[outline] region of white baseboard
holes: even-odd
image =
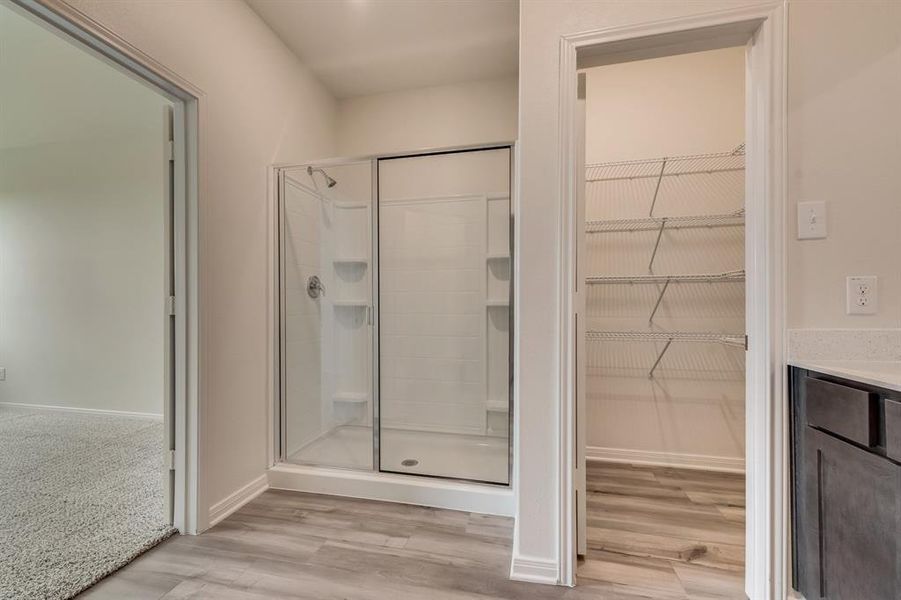
[[[163,414],[124,411],[100,409],[46,405],[8,402],[0,402],[0,405],[5,406],[33,409],[46,410],[91,414],[143,418],[157,420],[163,420]]]
[[[657,466],[736,473],[745,473],[744,459],[738,458],[702,455],[669,453],[663,452],[622,449],[588,446],[586,450],[586,459],[590,461],[601,461],[617,463],[626,463],[640,465]]]
[[[510,579],[520,581],[550,585],[556,585],[559,583],[558,572],[558,566],[556,561],[523,556],[514,556],[511,562]]]
[[[268,482],[267,475],[263,474],[250,482],[227,497],[211,507],[209,513],[209,527],[213,527],[249,502],[257,497],[268,489]]]
[[[269,487],[275,489],[377,500],[504,516],[514,516],[515,501],[512,489],[507,487],[420,477],[305,466],[281,463],[269,469],[268,474]]]

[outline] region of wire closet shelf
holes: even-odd
[[[624,331],[598,331],[590,330],[585,333],[587,341],[634,342],[651,342],[664,343],[648,372],[648,378],[653,379],[656,370],[673,342],[703,343],[708,344],[712,343],[747,350],[747,336],[743,334],[737,334],[710,332],[674,332],[658,331],[646,332]]]
[[[745,281],[745,270],[735,270],[718,273],[654,274],[653,267],[664,231],[671,229],[694,229],[745,226],[745,214],[743,209],[713,214],[699,214],[684,216],[655,216],[654,211],[657,205],[662,183],[666,178],[685,176],[711,176],[711,181],[716,175],[743,171],[745,167],[745,145],[741,144],[729,152],[591,164],[586,165],[586,184],[655,178],[648,217],[611,220],[589,220],[585,225],[587,234],[647,231],[657,231],[656,239],[648,266],[648,274],[631,276],[613,275],[593,275],[585,278],[586,285],[617,285],[656,284],[659,288],[656,302],[648,320],[651,325],[670,283],[739,283]],[[747,337],[744,333],[643,331],[606,331],[590,330],[585,333],[586,341],[631,342],[653,342],[664,343],[647,375],[650,379],[673,342],[716,344],[743,349],[747,349]],[[708,187],[716,184],[706,183]]]
[[[745,156],[745,145],[741,144],[729,152],[691,155],[587,164],[586,169],[586,182],[591,182],[649,178],[669,177],[694,174],[710,174],[744,170]]]
[[[734,212],[721,214],[681,216],[669,217],[651,217],[635,219],[605,220],[592,220],[586,222],[586,234],[658,230],[662,228],[670,229],[693,229],[743,226],[745,221],[745,214],[743,209]]]
[[[717,343],[725,345],[745,348],[745,334],[740,334],[705,332],[678,332],[656,331],[643,332],[629,331],[598,331],[588,330],[586,334],[587,339],[626,342],[634,341],[643,342],[674,342]]]
[[[745,270],[737,270],[720,273],[708,274],[681,274],[659,275],[654,274],[633,276],[588,276],[585,281],[587,285],[610,284],[626,284],[691,283],[729,283],[745,281]]]
[[[656,179],[648,213],[649,218],[653,217],[663,181],[670,178],[700,175],[709,176],[743,171],[745,167],[745,145],[741,144],[729,152],[613,162],[599,163],[586,165],[586,183],[612,182],[627,180]],[[709,182],[715,181],[707,176]]]

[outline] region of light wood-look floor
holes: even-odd
[[[634,596],[661,599],[744,599],[744,476],[701,471],[588,462],[588,553],[577,569],[582,588],[605,587],[613,582],[615,591]]]
[[[692,472],[591,465],[589,516],[591,550],[580,568],[580,587],[571,589],[514,582],[508,579],[512,526],[510,519],[404,505],[270,490],[203,535],[174,537],[84,593],[80,598],[94,600],[204,598],[221,600],[275,598],[334,600],[466,600],[510,599],[620,600],[682,598],[736,598],[741,586],[742,534],[741,479]]]

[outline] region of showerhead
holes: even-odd
[[[307,171],[308,175],[312,178],[315,172],[321,173],[325,179],[328,188],[333,188],[337,183],[337,181],[328,175],[323,169],[319,168],[315,168],[311,166],[307,166]]]

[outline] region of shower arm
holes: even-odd
[[[317,172],[323,175],[325,179],[327,187],[331,188],[337,185],[337,181],[326,173],[324,169],[316,167],[311,166],[307,166],[307,172],[311,179],[314,179],[314,174]]]

